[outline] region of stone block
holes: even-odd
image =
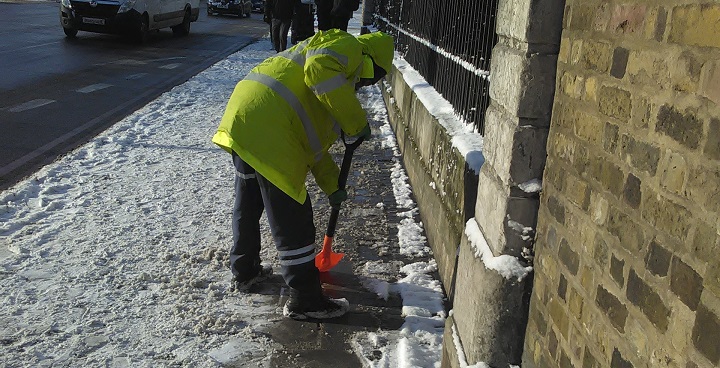
[[[613,327],[622,333],[624,332],[626,320],[628,316],[628,311],[625,305],[614,295],[598,284],[597,288],[595,301],[601,311],[606,315]]]
[[[563,1],[555,0],[542,0],[538,1],[516,0],[502,0],[498,2],[497,23],[497,27],[496,32],[500,35],[504,35],[524,42],[531,43],[555,45],[559,45],[561,29],[558,25],[561,23],[563,15]]]
[[[547,198],[545,205],[547,209],[551,215],[558,223],[563,224],[565,223],[565,216],[566,210],[564,205],[559,201],[557,197],[551,196]]]
[[[597,264],[603,269],[605,268],[608,262],[609,247],[608,247],[607,243],[603,237],[597,234],[595,238],[594,247],[593,257]]]
[[[491,72],[493,76],[493,81],[502,81],[502,83],[490,83],[490,98],[499,104],[512,115],[522,118],[540,119],[550,117],[555,88],[555,79],[557,63],[557,55],[551,55],[533,54],[529,55],[517,49],[498,44],[493,49],[493,57],[491,61]]]
[[[583,317],[583,313],[584,299],[582,295],[574,288],[570,287],[567,301],[569,313],[573,316],[576,321],[581,321]]]
[[[653,106],[649,99],[639,94],[633,102],[633,109],[632,109],[630,122],[631,124],[631,128],[635,130],[644,130],[648,128],[651,119],[653,118],[654,114],[652,110]]]
[[[617,348],[616,347],[613,351],[611,360],[610,365],[611,368],[634,368],[634,366],[630,361],[625,359]]]
[[[610,71],[610,75],[618,79],[622,79],[624,76],[626,71],[629,55],[629,50],[625,48],[621,47],[616,47],[613,53],[612,62]]]
[[[652,14],[653,18],[646,18],[646,32],[649,38],[658,41],[662,41],[664,37],[667,26],[667,10],[663,7],[659,7],[652,10]]]
[[[582,45],[582,51],[579,55],[579,65],[584,68],[601,73],[608,73],[611,64],[613,48],[610,44],[603,42],[589,40],[585,39]]]
[[[684,155],[670,150],[666,150],[660,163],[659,172],[659,182],[660,186],[675,194],[682,194],[687,180],[688,170],[688,166]]]
[[[657,276],[664,277],[668,275],[672,253],[657,243],[656,239],[653,239],[650,244],[648,253],[645,259],[645,265],[650,272]]]
[[[699,258],[711,264],[716,264],[720,265],[720,255],[717,250],[720,249],[718,242],[720,239],[717,228],[701,219],[696,219],[694,233],[690,250]]]
[[[700,88],[700,93],[712,101],[717,105],[720,105],[720,60],[712,60],[707,62],[703,65],[702,80]]]
[[[559,79],[560,91],[563,94],[573,99],[578,99],[582,97],[584,90],[584,77],[570,72],[565,71],[561,75]]]
[[[707,136],[707,140],[703,153],[709,158],[715,160],[720,161],[720,119],[716,118],[712,118],[709,123],[709,127]],[[720,100],[716,103],[720,106]],[[720,78],[717,82],[720,83]]]
[[[574,251],[568,243],[565,238],[561,243],[559,248],[558,257],[563,264],[567,267],[571,274],[576,275],[578,271],[580,263],[579,255]]]
[[[587,31],[591,30],[596,18],[597,5],[592,3],[580,3],[571,7],[569,17],[567,17],[568,22],[567,29],[571,31]]]
[[[641,225],[634,221],[634,216],[630,216],[620,211],[616,208],[611,208],[608,219],[607,228],[610,233],[616,237],[622,247],[632,253],[635,253],[641,250],[645,245],[645,233]]]
[[[628,300],[642,311],[645,316],[649,319],[652,324],[662,332],[666,331],[668,326],[670,311],[660,296],[643,280],[638,276],[634,269],[631,269],[628,280],[626,296]]]
[[[614,6],[608,26],[608,30],[619,34],[629,35],[641,32],[644,30],[644,25],[647,9],[645,5],[641,4],[620,4]]]
[[[548,305],[548,312],[554,324],[564,339],[567,339],[569,335],[569,324],[570,326],[569,318],[566,311],[561,302],[556,298],[550,298]]]
[[[681,112],[674,106],[666,104],[660,107],[657,117],[655,128],[656,132],[666,135],[687,148],[694,149],[698,148],[699,144],[702,139],[703,131],[703,121],[697,116],[695,112],[689,109]]]
[[[692,335],[692,340],[695,347],[702,355],[716,365],[720,362],[720,334],[720,318],[711,311],[701,304],[698,309]]]
[[[607,116],[623,120],[629,119],[631,115],[632,105],[631,94],[630,92],[619,88],[607,86],[600,87],[599,98],[599,111]]]
[[[593,222],[594,223],[599,226],[603,226],[606,222],[608,214],[609,204],[608,200],[600,193],[596,193],[592,192],[594,193],[590,193],[590,198],[589,213]]]
[[[716,214],[720,214],[720,170],[715,166],[696,166],[691,168],[688,179],[687,194],[696,203],[707,210]]]
[[[564,190],[566,197],[567,195],[568,200],[584,211],[587,211],[589,207],[590,197],[590,189],[588,183],[571,174],[567,173],[565,177]]]
[[[671,289],[680,299],[687,306],[694,311],[697,309],[703,289],[703,278],[692,268],[677,257],[673,257],[672,262],[671,281],[670,283]]]
[[[603,138],[603,123],[599,117],[580,111],[576,111],[574,115],[573,124],[574,132],[576,136],[586,142],[599,147]]]
[[[487,269],[481,259],[476,258],[467,238],[464,235],[461,242],[457,273],[456,289],[463,291],[456,293],[454,304],[454,313],[455,325],[463,345],[468,363],[473,364],[482,361],[493,366],[506,366],[510,364],[520,365],[528,316],[532,279],[531,274],[520,282],[515,279],[507,280],[495,271]]]
[[[589,172],[598,183],[616,197],[621,197],[625,178],[623,171],[614,163],[610,161],[605,157],[597,155],[590,158],[589,165]]]
[[[624,271],[625,261],[617,258],[613,255],[611,258],[610,270],[610,274],[613,279],[618,285],[621,289],[624,285]]]
[[[558,286],[557,293],[560,298],[564,300],[566,300],[567,288],[567,281],[564,275],[562,274],[561,273]]]
[[[708,4],[694,4],[677,6],[673,8],[669,26],[668,37],[669,42],[706,47],[720,48],[720,37],[716,37],[720,32],[720,4],[710,3]]]
[[[623,194],[625,201],[630,207],[637,209],[641,202],[642,198],[641,185],[641,180],[631,173],[627,177],[624,187]]]
[[[660,151],[658,147],[654,146],[650,143],[644,142],[636,139],[631,135],[623,135],[621,139],[620,149],[620,153],[625,162],[637,169],[645,172],[652,176],[656,174],[657,169],[660,158]]]
[[[641,208],[642,218],[659,230],[664,232],[682,242],[686,242],[689,231],[694,219],[693,215],[684,207],[671,201],[671,200],[656,193],[648,193],[644,198]]]

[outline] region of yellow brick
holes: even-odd
[[[668,40],[672,42],[708,47],[720,47],[720,14],[720,5],[714,4],[704,4],[702,5],[693,5],[679,6],[673,9]]]
[[[585,81],[585,93],[584,98],[588,101],[592,101],[596,102],[597,100],[597,94],[598,86],[597,79],[594,77],[588,77]]]

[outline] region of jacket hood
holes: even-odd
[[[393,56],[394,56],[394,41],[391,36],[382,32],[375,32],[371,33],[365,34],[356,37],[363,46],[363,54],[371,56],[374,62],[385,70],[388,74],[391,72]]]

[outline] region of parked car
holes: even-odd
[[[60,21],[66,36],[70,38],[75,38],[79,30],[92,32],[128,34],[136,37],[139,41],[144,42],[147,38],[149,31],[170,27],[174,34],[181,36],[189,34],[191,22],[197,21],[199,16],[200,0],[61,0],[60,9]]]
[[[252,10],[253,12],[264,13],[264,0],[251,0],[252,6]]]
[[[234,14],[240,17],[249,17],[251,13],[252,9],[252,4],[251,0],[208,0],[207,5],[207,9],[208,15],[219,14]]]

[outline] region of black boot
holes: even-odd
[[[301,294],[291,289],[291,294],[283,309],[283,315],[290,318],[298,320],[304,320],[309,318],[318,319],[327,319],[339,317],[345,314],[349,309],[349,303],[345,298],[337,299],[333,299],[326,296],[321,292],[318,294]]]

